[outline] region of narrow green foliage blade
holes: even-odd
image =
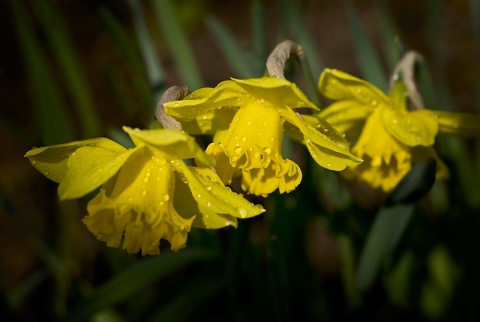
[[[398,204],[388,207],[382,207],[376,216],[369,233],[364,247],[360,256],[356,278],[356,288],[361,293],[369,289],[372,285],[383,262],[387,256],[396,246],[400,240],[413,214],[415,205],[410,204]]]
[[[416,202],[426,195],[429,192],[435,181],[436,169],[436,164],[432,157],[419,162],[413,168],[397,186],[387,199],[385,204],[412,203]]]
[[[195,262],[203,260],[212,260],[216,255],[215,253],[199,249],[195,249],[189,248],[176,253],[170,252],[162,254],[158,256],[146,258],[142,260],[113,277],[92,293],[89,297],[79,304],[66,321],[83,321],[97,311],[107,308],[130,298],[136,294],[147,288],[155,282],[165,277],[174,272],[182,269]]]
[[[78,52],[71,40],[72,38],[69,32],[69,28],[63,19],[61,13],[48,1],[42,0],[29,1],[33,4],[36,15],[39,19],[46,33],[54,55],[59,64],[73,101],[77,111],[77,116],[79,120],[82,131],[82,136],[86,138],[94,137],[101,134],[100,127],[100,122],[94,109],[95,104],[83,72],[84,69],[76,53]]]
[[[203,86],[203,83],[200,72],[194,57],[193,52],[186,33],[183,29],[173,6],[171,0],[152,0],[159,25],[161,29],[173,60],[174,60],[176,67],[180,74],[182,80],[191,91],[195,90]]]
[[[388,84],[386,76],[379,59],[361,24],[353,5],[349,4],[347,10],[356,56],[360,69],[364,78],[381,89],[386,93]]]
[[[43,144],[48,145],[74,140],[73,125],[68,113],[60,92],[55,81],[47,59],[33,33],[32,28],[29,24],[25,11],[20,1],[10,1],[13,12],[13,17],[21,50],[24,60],[31,90],[35,118],[40,130]]]
[[[268,28],[266,22],[265,13],[265,9],[261,1],[257,0],[252,0],[250,7],[251,23],[251,27],[252,49],[254,54],[258,61],[262,62],[262,63],[266,61],[268,56],[268,39],[267,32]]]
[[[259,76],[262,64],[260,61],[254,61],[245,48],[241,47],[239,43],[236,41],[235,37],[226,27],[223,23],[213,16],[210,16],[204,21],[216,40],[218,46],[219,46],[233,71],[236,77],[243,78],[251,78],[257,76]]]

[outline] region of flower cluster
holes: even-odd
[[[259,215],[265,211],[262,206],[253,204],[240,194],[233,192],[229,186],[235,177],[239,177],[241,189],[246,193],[265,197],[275,191],[287,193],[297,188],[303,178],[300,165],[282,155],[284,133],[291,134],[293,139],[304,144],[317,164],[330,170],[341,171],[348,178],[354,178],[387,192],[392,190],[418,160],[432,156],[439,166],[437,172],[439,178],[446,177],[449,171],[434,150],[433,146],[437,132],[456,133],[462,130],[478,133],[479,118],[439,111],[407,110],[405,88],[402,82],[397,82],[388,97],[369,83],[339,71],[327,69],[320,76],[319,91],[326,97],[336,101],[321,112],[294,83],[276,76],[240,80],[233,79],[222,82],[214,88],[201,88],[181,99],[161,101],[161,117],[157,116],[166,128],[145,130],[124,128],[134,143],[134,148],[126,148],[107,138],[98,138],[33,149],[26,154],[32,165],[50,179],[59,183],[58,192],[61,200],[79,198],[98,189],[98,193],[89,202],[87,208],[88,214],[83,221],[90,231],[109,246],[116,247],[122,246],[128,253],[159,254],[161,239],[169,241],[172,251],[186,246],[188,233],[192,227],[211,229],[237,225],[237,218],[247,218]],[[213,141],[203,150],[191,135],[212,134]],[[300,115],[300,108],[311,113]],[[175,129],[168,128],[167,124],[175,124]],[[354,144],[351,152],[348,140]]]

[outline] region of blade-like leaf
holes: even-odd
[[[152,0],[159,25],[162,31],[171,55],[180,74],[182,80],[189,89],[193,91],[203,86],[203,83],[200,72],[195,60],[192,49],[189,43],[188,38],[185,32],[182,28],[180,22],[172,4],[172,0]]]
[[[257,70],[260,70],[262,64],[254,61],[245,48],[242,48],[236,40],[234,36],[219,20],[212,16],[210,16],[205,21],[206,24],[215,38],[218,45],[222,51],[230,66],[234,72],[234,74],[240,78],[251,78],[257,76],[259,76]]]
[[[41,23],[44,30],[45,30],[54,55],[59,64],[65,80],[74,101],[74,105],[77,109],[77,114],[81,127],[83,136],[88,138],[100,135],[100,123],[94,108],[95,104],[83,72],[83,68],[76,54],[77,50],[74,48],[68,26],[63,19],[61,13],[48,1],[42,0],[29,1],[33,4],[35,12]]]
[[[383,261],[391,250],[397,245],[406,228],[409,221],[412,216],[415,206],[411,204],[398,204],[393,206],[381,208],[377,214],[370,231],[360,257],[356,279],[356,287],[361,292],[368,290],[373,283]]]
[[[13,17],[16,28],[22,55],[23,55],[32,94],[33,105],[35,109],[34,115],[40,129],[43,143],[47,145],[73,140],[73,126],[68,114],[60,92],[55,81],[47,59],[34,35],[31,27],[28,23],[25,11],[20,1],[10,1],[13,12]]]
[[[386,92],[388,83],[383,69],[380,63],[380,61],[360,22],[355,10],[351,4],[347,8],[347,12],[349,20],[357,61],[363,76],[366,80],[380,88],[384,92]]]
[[[216,253],[199,249],[186,249],[177,253],[169,252],[157,256],[144,259],[111,279],[102,285],[95,291],[89,297],[79,304],[66,320],[71,322],[76,321],[82,321],[96,312],[102,309],[109,307],[127,299],[161,279],[178,270],[182,269],[191,264],[198,261],[215,258]]]
[[[435,181],[436,169],[436,162],[431,158],[420,161],[397,186],[393,192],[391,193],[386,202],[387,204],[406,203],[413,203],[419,200],[429,192]]]

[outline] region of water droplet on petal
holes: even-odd
[[[246,137],[242,137],[241,140],[241,141],[245,143],[247,139]]]
[[[203,196],[201,194],[197,194],[197,198],[201,198]]]
[[[240,147],[236,147],[238,148],[234,148],[236,149],[234,150],[236,154],[241,154],[241,153],[243,149]]]
[[[264,148],[264,152],[268,155],[270,155],[272,152],[273,151],[269,148]]]
[[[248,213],[246,209],[244,208],[238,208],[239,215],[241,218],[245,218],[246,217]]]
[[[170,198],[168,194],[166,194],[163,196],[163,200],[165,201],[168,201]]]
[[[37,163],[37,161],[33,160],[32,159],[32,163],[31,161],[32,165],[36,165]]]
[[[49,175],[49,172],[47,171],[43,174],[48,175]]]
[[[206,206],[209,207],[211,206],[211,202],[207,202]]]
[[[207,186],[206,188],[209,192],[210,190],[211,192],[212,188],[211,186]]]

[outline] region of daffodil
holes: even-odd
[[[194,139],[182,131],[161,129],[149,130],[125,129],[136,146],[128,149],[107,138],[98,138],[33,149],[26,154],[32,165],[50,179],[59,183],[58,193],[61,200],[79,198],[100,187],[100,192],[87,204],[88,215],[83,220],[90,231],[109,246],[116,247],[122,246],[128,253],[159,254],[160,239],[168,240],[172,250],[182,249],[186,244],[187,235],[191,227],[210,228],[221,228],[229,225],[237,226],[237,218],[245,218],[257,215],[263,212],[263,208],[254,205],[225,186],[216,174],[209,168],[187,166],[183,159],[195,158],[207,165],[212,165],[211,159],[199,148]]]
[[[332,170],[341,170],[350,165],[357,164],[362,161],[349,153],[348,143],[337,133],[330,134],[318,131],[306,122],[294,110],[300,108],[318,109],[294,84],[284,79],[271,77],[244,80],[234,79],[222,82],[215,88],[202,88],[190,94],[182,100],[169,102],[164,105],[166,113],[174,117],[185,124],[184,130],[192,129],[196,133],[216,133],[214,140],[205,151],[216,160],[216,170],[223,182],[229,185],[235,173],[240,172],[242,176],[241,188],[251,194],[266,196],[277,189],[282,193],[294,190],[302,180],[302,173],[298,165],[291,160],[283,158],[282,153],[284,126],[287,122],[301,132],[302,138],[311,154],[318,164]],[[332,132],[337,132],[332,128]]]
[[[429,157],[434,158],[437,163],[437,179],[448,177],[448,169],[434,150],[435,137],[440,132],[451,134],[471,134],[480,132],[480,116],[425,109],[409,110],[407,106],[407,91],[402,81],[397,81],[389,96],[370,83],[338,70],[327,69],[321,74],[318,86],[321,94],[336,101],[317,115],[326,120],[338,130],[347,133],[348,138],[354,142],[352,152],[364,160],[363,164],[350,166],[344,173],[348,178],[355,178],[375,188],[379,188],[386,192],[391,191],[419,160]]]

